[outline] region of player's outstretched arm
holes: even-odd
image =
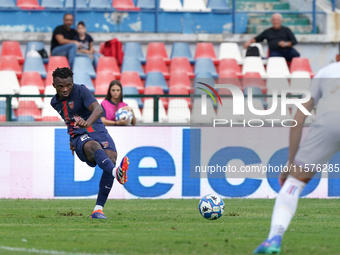
[[[79,126],[81,128],[87,128],[89,127],[102,115],[103,111],[103,110],[101,106],[97,101],[95,101],[87,108],[92,112],[89,118],[85,121],[84,119],[80,119],[75,122],[75,126]]]

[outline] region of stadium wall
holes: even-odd
[[[279,188],[277,180],[278,172],[264,172],[264,178],[254,178],[251,172],[243,174],[245,178],[219,178],[214,174],[206,174],[209,178],[191,178],[190,169],[192,172],[195,162],[199,165],[208,165],[218,163],[223,166],[229,163],[238,167],[245,165],[252,165],[260,167],[285,165],[288,153],[288,144],[289,128],[230,128],[223,139],[215,139],[213,135],[214,128],[194,129],[179,127],[131,127],[113,128],[108,129],[115,142],[118,149],[118,161],[126,154],[131,163],[128,175],[129,180],[125,186],[115,184],[109,198],[121,199],[142,198],[197,198],[209,193],[217,193],[226,198],[238,197],[247,198],[274,198]],[[64,127],[0,127],[0,198],[37,198],[41,199],[60,198],[95,198],[102,170],[98,168],[90,168],[76,157],[71,155],[69,148],[69,138]],[[340,184],[339,173],[332,172],[327,178],[320,178],[321,174],[308,184],[302,195],[311,198],[328,198],[340,196]],[[340,152],[331,159],[330,164],[334,165],[340,163]],[[307,126],[302,134],[304,138],[308,132]],[[221,154],[225,150],[233,151],[231,153]],[[328,173],[321,173],[323,177]]]

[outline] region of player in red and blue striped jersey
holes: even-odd
[[[101,218],[106,219],[103,209],[110,191],[115,177],[120,184],[125,184],[127,180],[127,173],[129,162],[128,158],[124,157],[119,166],[116,166],[117,151],[114,142],[109,134],[100,118],[103,112],[101,105],[97,101],[88,89],[83,85],[73,84],[73,72],[68,68],[56,68],[53,73],[53,85],[56,90],[56,95],[52,98],[51,103],[52,107],[60,114],[68,128],[68,133],[70,136],[70,147],[73,155],[75,151],[80,160],[87,163],[91,167],[99,166],[103,171],[99,186],[99,191],[96,204],[92,214],[92,218]]]

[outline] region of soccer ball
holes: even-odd
[[[199,205],[199,211],[202,216],[206,219],[211,220],[215,220],[221,217],[224,212],[225,206],[224,202],[218,195],[210,194],[205,196],[200,200]]]
[[[116,118],[115,116],[116,121],[124,119],[123,120],[129,119],[129,125],[132,122],[133,116],[132,112],[128,110],[120,108],[116,113]]]

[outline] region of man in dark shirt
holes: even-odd
[[[63,20],[64,24],[57,27],[54,30],[51,42],[51,55],[54,56],[66,56],[68,59],[69,64],[71,68],[73,68],[73,64],[77,51],[78,48],[81,47],[81,43],[73,39],[75,38],[76,32],[75,30],[71,28],[74,18],[72,14],[68,13],[67,12],[64,16]]]
[[[297,44],[297,40],[291,30],[287,27],[282,26],[282,15],[278,13],[272,15],[272,27],[267,29],[260,34],[256,37],[244,43],[244,48],[248,48],[251,43],[260,42],[267,38],[270,53],[270,57],[284,57],[289,63],[294,57],[298,57],[301,55],[291,46]]]

